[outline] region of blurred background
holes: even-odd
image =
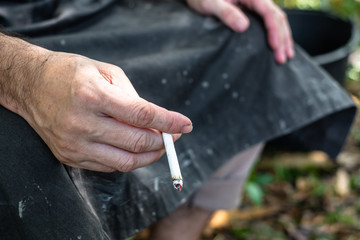
[[[268,147],[254,169],[245,187],[244,202],[240,208],[232,211],[218,211],[203,234],[203,240],[231,240],[235,239],[258,240],[360,240],[360,117],[359,112],[342,153],[338,156],[337,163],[329,159],[327,155],[319,151],[307,153],[289,151],[285,150],[279,151]],[[360,89],[360,44],[359,40],[360,6],[360,0],[274,0],[277,4],[287,10],[289,20],[293,28],[294,38],[322,66],[346,89],[359,107]]]

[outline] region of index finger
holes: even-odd
[[[192,131],[192,123],[190,119],[183,115],[177,112],[171,111],[147,101],[141,97],[130,95],[120,94],[119,89],[117,89],[112,85],[113,87],[109,88],[104,100],[103,111],[102,113],[115,118],[127,124],[142,128],[152,128],[162,132],[175,133],[188,133]]]

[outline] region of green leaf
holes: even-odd
[[[264,193],[262,189],[259,184],[252,182],[248,182],[245,187],[245,190],[247,195],[253,204],[257,205],[258,206],[262,205],[264,196]]]

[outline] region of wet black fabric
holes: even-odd
[[[250,28],[243,34],[234,33],[214,18],[200,16],[191,11],[181,2],[171,0],[117,1],[106,0],[58,1],[38,1],[2,3],[0,8],[1,24],[7,29],[27,36],[29,41],[53,50],[76,53],[120,66],[126,73],[140,95],[144,98],[166,108],[178,111],[190,117],[194,125],[194,130],[177,141],[176,146],[184,180],[184,189],[180,193],[173,189],[166,157],[161,158],[156,164],[127,173],[115,173],[107,174],[68,168],[72,180],[84,198],[79,199],[72,191],[74,184],[67,181],[64,187],[53,190],[60,194],[59,201],[73,199],[76,204],[63,212],[64,216],[82,204],[93,229],[98,227],[85,201],[89,200],[105,230],[114,239],[121,239],[132,234],[162,218],[186,201],[197,188],[218,168],[235,154],[255,144],[268,141],[285,135],[304,149],[317,149],[326,151],[334,159],[341,149],[355,113],[355,107],[348,95],[330,76],[312,62],[300,48],[296,46],[296,58],[283,65],[278,65],[273,58],[273,54],[268,45],[262,21],[255,15],[248,13],[251,23]],[[6,159],[16,162],[31,161],[51,162],[34,171],[29,163],[25,176],[16,170],[21,166],[17,164],[10,175],[21,184],[36,176],[46,174],[49,168],[64,174],[64,167],[55,161],[51,153],[26,123],[1,107],[0,141],[1,151],[0,165],[4,175],[9,167]],[[6,204],[12,207],[12,212],[19,214],[19,203],[24,196],[18,186],[19,196],[14,198],[6,197],[14,186],[5,184],[5,176],[0,182]],[[7,144],[13,138],[13,133],[25,136],[20,145]],[[20,151],[24,145],[47,153],[42,155],[35,152],[28,157],[29,152]],[[28,220],[15,218],[27,226]],[[20,155],[11,155],[11,151],[20,152]],[[58,179],[68,179],[65,175]]]
[[[40,138],[23,119],[0,106],[0,124],[1,128],[0,135],[0,240],[28,240],[51,239],[110,239],[102,228],[102,224],[79,193],[64,166],[57,161],[45,144]]]

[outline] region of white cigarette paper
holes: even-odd
[[[171,134],[162,132],[162,134],[166,151],[167,156],[171,175],[173,182],[173,187],[179,191],[181,191],[183,184],[182,177],[178,160],[177,155],[175,149],[174,142]]]

